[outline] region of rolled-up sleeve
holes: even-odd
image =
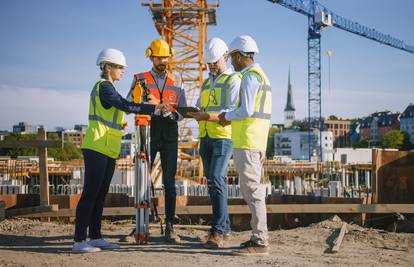
[[[253,74],[246,74],[241,81],[239,94],[240,96],[241,106],[237,110],[233,110],[229,112],[225,115],[226,120],[241,120],[248,117],[250,117],[254,114],[255,101],[258,91],[261,85],[261,82],[257,76]]]

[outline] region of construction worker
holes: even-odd
[[[208,182],[209,191],[213,212],[211,226],[207,241],[204,246],[207,248],[217,248],[221,246],[223,239],[228,240],[230,237],[230,222],[227,207],[227,183],[226,179],[228,162],[232,153],[231,128],[230,124],[224,127],[220,125],[218,115],[222,112],[226,112],[235,108],[240,86],[240,75],[227,68],[227,56],[228,48],[224,41],[218,38],[213,38],[206,43],[204,62],[206,62],[210,73],[208,78],[203,81],[200,96],[197,102],[197,106],[202,109],[203,112],[187,113],[199,122],[200,152],[203,161],[204,173]]]
[[[242,77],[238,102],[234,111],[224,112],[219,115],[221,125],[227,125],[231,120],[233,148],[233,157],[235,169],[239,175],[240,186],[244,199],[248,205],[252,214],[250,223],[252,228],[252,234],[250,240],[241,244],[241,248],[235,254],[244,255],[267,255],[269,250],[265,196],[265,186],[261,182],[263,170],[271,112],[271,90],[269,81],[261,67],[254,60],[254,56],[260,52],[256,43],[252,37],[246,35],[242,35],[235,38],[231,43],[229,48],[229,52],[234,69],[242,74]]]
[[[76,219],[73,252],[96,252],[102,249],[118,249],[119,245],[111,243],[102,238],[101,229],[101,224],[104,199],[108,191],[115,167],[115,163],[120,154],[122,131],[124,125],[123,112],[145,114],[151,115],[157,110],[169,107],[166,104],[154,105],[152,101],[151,104],[136,104],[125,99],[117,92],[114,86],[114,82],[121,79],[126,65],[125,57],[121,51],[114,49],[105,49],[99,55],[96,63],[101,69],[101,77],[92,90],[90,97],[89,116],[89,125],[82,144],[85,168],[84,185],[81,197],[77,206],[76,213]],[[86,242],[88,226],[90,240]]]
[[[180,243],[180,238],[175,233],[173,228],[174,222],[176,202],[175,177],[177,167],[178,145],[178,126],[177,122],[183,119],[182,115],[176,111],[175,107],[186,107],[185,91],[181,86],[181,80],[170,71],[167,68],[170,58],[174,53],[173,49],[163,39],[157,39],[152,42],[146,51],[146,56],[152,61],[153,65],[151,70],[134,75],[130,94],[133,99],[135,95],[141,94],[141,88],[137,82],[140,79],[144,79],[148,88],[153,96],[156,103],[170,103],[170,111],[167,113],[155,113],[151,119],[150,141],[151,159],[151,165],[152,167],[157,153],[160,152],[162,175],[162,179],[165,192],[165,210],[166,218],[165,241],[169,243]]]

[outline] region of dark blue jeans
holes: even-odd
[[[174,224],[174,220],[176,204],[176,198],[175,179],[177,167],[178,146],[178,142],[170,142],[156,141],[151,140],[151,166],[152,168],[156,154],[160,151],[161,165],[163,173],[162,178],[163,183],[165,192],[165,205],[166,223]]]
[[[116,160],[98,152],[92,150],[84,149],[83,152],[85,168],[85,173],[83,190],[79,201],[76,210],[75,236],[74,237],[75,242],[80,242],[87,239],[87,228],[89,228],[89,235],[90,239],[98,239],[102,237],[101,232],[101,225],[104,200],[109,188],[110,184],[115,168]]]
[[[228,232],[230,232],[230,223],[227,206],[227,198],[228,194],[227,189],[227,181],[226,179],[228,162],[232,154],[232,143],[231,139],[216,139],[206,136],[201,139],[200,149],[199,152],[203,162],[204,173],[208,181],[209,190],[213,213],[212,216],[212,221],[211,232],[215,232],[221,234]]]

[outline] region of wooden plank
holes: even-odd
[[[10,209],[6,210],[6,214],[5,212],[6,217],[12,217],[28,215],[35,214],[42,214],[43,212],[47,213],[50,212],[57,213],[58,211],[58,205],[49,205],[47,206],[39,206],[23,208],[15,209]]]
[[[48,176],[47,148],[45,147],[39,149],[39,168],[40,196],[40,205],[43,206],[47,206],[50,204],[49,195],[49,179],[48,181],[49,174]],[[46,140],[46,132],[44,128],[39,128],[38,132],[38,136],[40,140]]]
[[[44,147],[53,148],[62,148],[63,144],[62,140],[2,140],[4,141],[0,141],[0,148],[46,148]]]
[[[340,232],[338,236],[334,241],[334,245],[332,249],[332,253],[334,253],[338,252],[344,237],[345,233],[346,233],[346,229],[347,223],[345,222],[343,222]]]
[[[364,204],[272,204],[267,206],[267,210],[269,214],[298,213],[368,213],[410,213],[414,214],[414,204],[372,204],[368,205]],[[211,206],[204,205],[200,206],[190,206],[176,207],[176,215],[206,215],[211,214]],[[130,216],[135,215],[135,208],[131,207],[113,207],[109,208],[104,208],[103,216]],[[22,216],[23,217],[74,217],[76,210],[74,209],[63,209],[56,212],[47,212],[40,214],[33,214]],[[250,214],[250,211],[247,205],[229,205],[228,208],[230,214]],[[164,214],[164,208],[158,208],[158,214]]]

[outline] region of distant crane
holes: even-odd
[[[267,0],[273,3],[278,4],[292,10],[307,16],[308,18],[308,131],[309,153],[309,161],[312,155],[315,151],[320,161],[322,158],[322,137],[323,124],[321,116],[321,47],[320,42],[322,29],[331,26],[344,30],[375,41],[410,53],[414,53],[414,46],[408,45],[403,41],[386,34],[379,32],[372,28],[367,27],[347,19],[336,14],[325,7],[316,0]],[[319,148],[317,142],[317,138],[311,133],[315,129],[319,129]]]

